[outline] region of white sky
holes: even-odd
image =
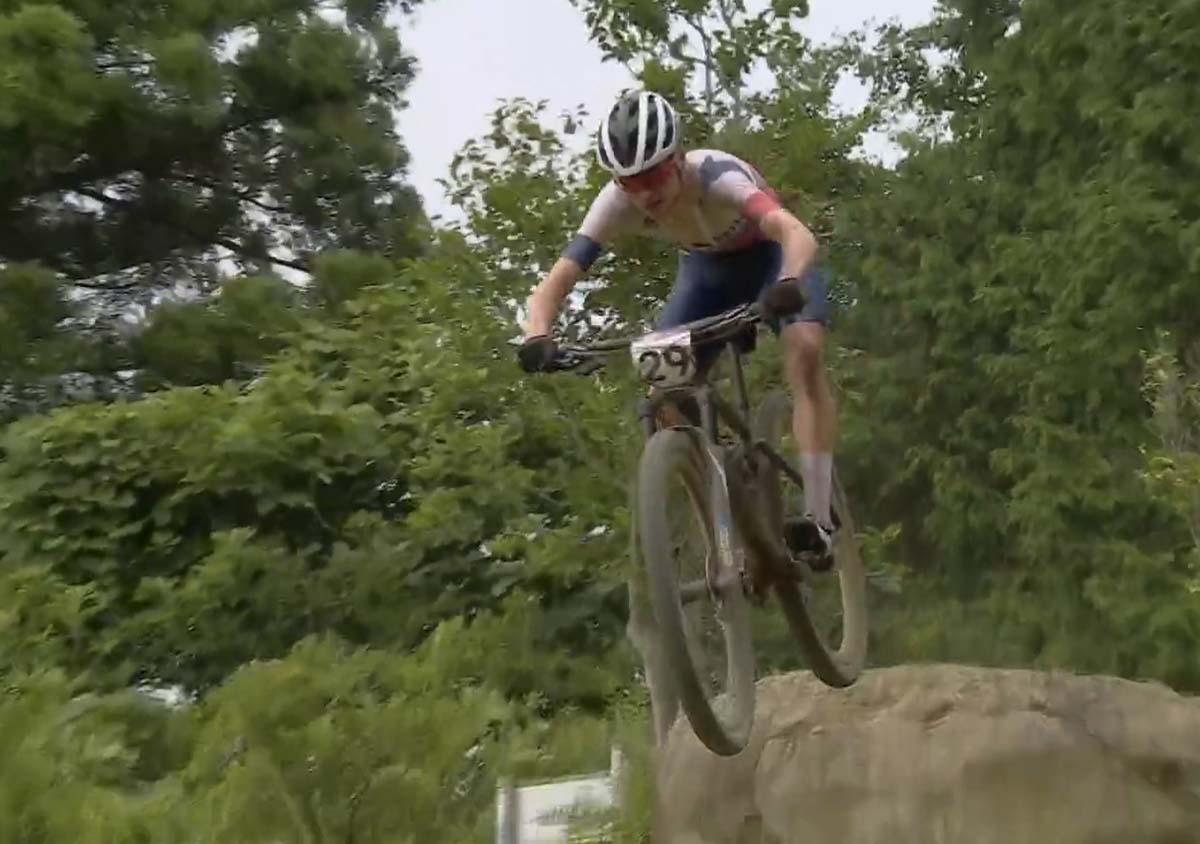
[[[551,114],[583,104],[594,119],[631,80],[625,68],[614,62],[602,63],[599,49],[590,42],[582,13],[565,0],[430,0],[402,22],[402,41],[419,62],[416,79],[408,91],[409,107],[399,115],[399,126],[411,155],[410,180],[422,195],[429,215],[453,213],[435,179],[446,177],[451,157],[468,140],[487,131],[489,115],[502,100],[520,96],[534,101],[547,99]],[[867,19],[879,22],[894,18],[910,25],[928,20],[935,0],[810,0],[810,15],[798,27],[816,42],[859,28]],[[856,99],[853,87],[847,85],[846,100]]]

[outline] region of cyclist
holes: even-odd
[[[785,371],[793,397],[793,434],[799,446],[805,496],[805,516],[788,524],[789,546],[818,552],[831,563],[833,529],[830,514],[831,476],[836,410],[823,363],[824,333],[828,315],[826,280],[816,266],[818,243],[812,232],[778,202],[777,196],[757,169],[735,156],[715,149],[686,149],[681,145],[679,119],[669,102],[656,92],[638,91],[621,95],[601,122],[595,147],[600,162],[614,177],[596,196],[576,235],[528,298],[528,316],[517,358],[527,372],[543,371],[555,357],[556,345],[549,333],[566,297],[611,241],[625,234],[650,234],[681,248],[675,285],[657,320],[656,328],[669,328],[758,300],[764,304],[766,321],[782,338]],[[763,293],[778,283],[801,286],[806,302],[803,311],[779,318]]]

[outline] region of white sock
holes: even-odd
[[[801,456],[801,472],[804,482],[805,509],[826,527],[831,524],[830,506],[832,479],[832,453],[823,453],[803,452]]]

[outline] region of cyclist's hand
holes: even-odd
[[[780,330],[780,322],[783,317],[799,313],[807,303],[803,288],[799,280],[795,278],[785,278],[765,287],[759,297],[758,302],[764,322],[777,334]]]
[[[520,366],[524,371],[532,373],[545,371],[554,359],[557,353],[557,346],[554,340],[547,335],[535,335],[525,338],[518,350],[518,358]]]

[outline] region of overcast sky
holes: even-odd
[[[436,179],[445,177],[452,155],[469,139],[485,132],[490,114],[501,100],[518,96],[549,102],[551,114],[583,103],[593,117],[603,111],[616,93],[631,82],[626,70],[615,62],[602,63],[599,50],[589,40],[582,14],[566,0],[430,0],[402,23],[404,44],[419,62],[418,74],[408,92],[409,106],[400,116],[400,128],[412,157],[410,179],[422,195],[429,214],[446,214],[450,210]],[[908,24],[922,23],[930,16],[935,0],[811,0],[811,14],[800,24],[801,31],[818,42],[859,27],[868,19],[879,22],[894,18]]]

